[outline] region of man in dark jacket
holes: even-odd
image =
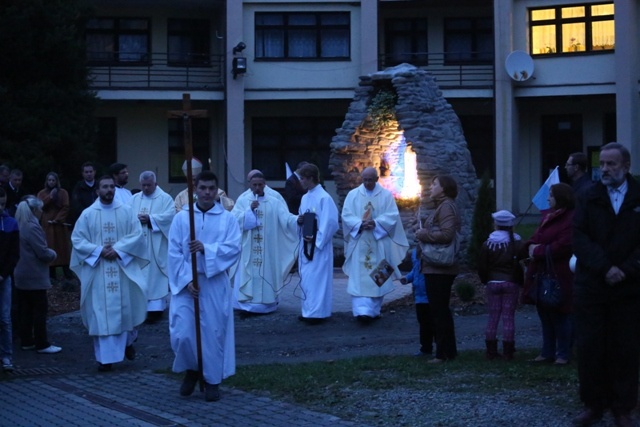
[[[640,346],[640,186],[630,174],[630,153],[623,145],[610,143],[602,147],[600,154],[601,180],[586,191],[583,197],[578,200],[580,207],[576,212],[574,223],[574,249],[577,260],[574,303],[580,389],[580,397],[586,409],[574,419],[574,425],[587,426],[599,422],[605,410],[612,409],[616,426],[635,426],[630,414],[638,400],[638,383]]]
[[[12,358],[13,351],[12,336],[12,274],[19,258],[19,235],[17,222],[5,212],[5,207],[7,199],[7,195],[4,189],[0,187],[0,360],[4,371],[13,371]]]
[[[296,170],[286,179],[284,190],[284,198],[286,201],[290,213],[299,214],[299,208],[301,203],[301,199],[304,194],[306,194],[306,189],[303,188],[299,178],[298,170],[309,162],[303,161],[297,164]]]
[[[94,164],[90,162],[85,162],[82,166],[82,175],[83,179],[77,182],[72,192],[71,199],[71,207],[72,211],[70,219],[73,225],[84,209],[91,205],[97,197],[95,181],[95,172],[96,172]]]
[[[10,172],[9,182],[3,187],[6,193],[6,210],[11,217],[15,216],[16,209],[22,198],[26,194],[22,186],[23,174],[21,170],[15,169]]]
[[[581,152],[577,152],[570,155],[565,165],[565,169],[568,177],[571,181],[571,184],[576,198],[581,197],[582,195],[593,183],[587,169],[587,156]]]

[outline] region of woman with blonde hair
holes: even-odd
[[[49,172],[46,177],[43,189],[37,193],[37,198],[43,201],[42,215],[40,223],[44,231],[48,244],[57,252],[57,258],[50,264],[50,277],[57,280],[56,269],[58,266],[62,267],[64,275],[68,280],[74,277],[69,268],[69,264],[71,248],[69,224],[67,224],[67,219],[70,207],[69,195],[67,191],[61,188],[58,175],[54,172]]]
[[[32,195],[28,195],[18,205],[15,217],[19,225],[20,257],[14,272],[15,287],[19,310],[19,333],[23,350],[34,350],[42,354],[51,354],[59,352],[62,348],[49,344],[46,327],[48,304],[47,291],[51,286],[49,275],[49,264],[56,259],[56,252],[48,247],[44,232],[38,221],[42,214],[43,201]]]

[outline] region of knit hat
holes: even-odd
[[[199,174],[202,170],[203,166],[201,162],[196,158],[192,157],[191,163],[192,169],[192,174],[194,177]],[[182,170],[186,177],[187,171],[187,162],[185,159],[182,166]]]
[[[512,213],[506,210],[501,210],[492,214],[492,219],[493,217],[494,223],[498,226],[505,226],[512,227],[516,218]]]

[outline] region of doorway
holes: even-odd
[[[568,182],[564,166],[570,154],[576,152],[583,152],[583,138],[582,117],[579,113],[570,115],[546,115],[541,117],[541,171],[542,183],[546,180],[552,170],[558,165],[561,182]]]

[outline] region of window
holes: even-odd
[[[324,180],[332,179],[329,169],[330,144],[336,129],[342,125],[343,117],[283,117],[279,118],[254,118],[252,122],[252,168],[261,170],[267,179],[285,180],[285,161],[292,167],[304,160],[317,165]]]
[[[419,18],[415,19],[390,19],[386,21],[385,30],[385,49],[387,53],[384,66],[394,66],[404,62],[417,66],[428,66],[427,22],[426,18]]]
[[[146,63],[149,59],[150,24],[148,19],[142,18],[95,18],[88,21],[86,32],[87,56],[90,63],[111,63],[115,62],[138,63]]]
[[[256,13],[255,18],[256,26],[255,55],[256,59],[293,59],[297,60],[338,59],[347,61],[350,57],[350,13],[337,13]]]
[[[530,27],[531,55],[568,54],[587,52],[611,51],[615,48],[614,3],[606,3],[602,4],[558,6],[552,8],[536,9],[530,9]]]
[[[182,170],[182,166],[185,160],[183,119],[177,118],[168,120],[169,166],[169,183],[182,183],[186,182],[186,178]],[[205,118],[191,118],[193,156],[201,161],[205,167],[210,157],[209,144],[210,133],[209,120]]]
[[[209,30],[210,26],[208,20],[188,19],[168,19],[168,61],[169,65],[181,66],[196,65],[208,65],[210,62],[210,34]]]
[[[479,64],[487,64],[492,62],[494,54],[493,41],[493,20],[490,18],[451,18],[445,19],[445,32],[444,36],[445,48],[445,64],[459,64],[464,63]]]

